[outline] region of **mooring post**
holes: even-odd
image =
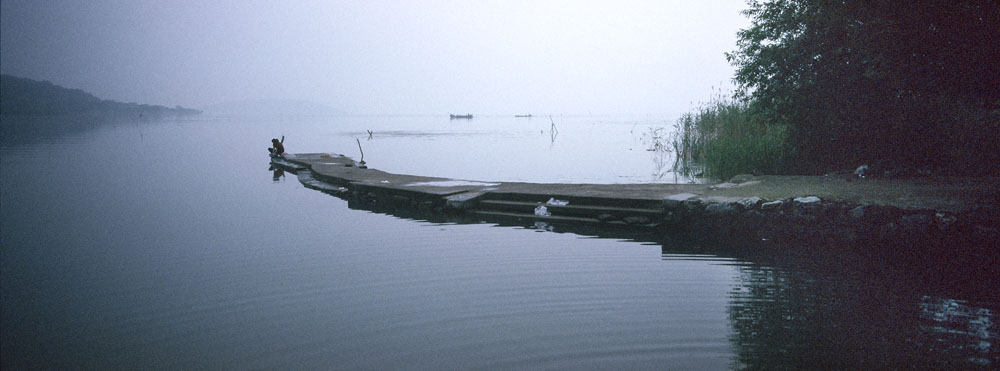
[[[361,160],[358,167],[363,169],[367,169],[366,164],[364,160],[364,155],[362,147],[358,138],[356,138],[357,143],[359,147],[359,151],[361,152]]]

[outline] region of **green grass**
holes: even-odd
[[[738,174],[768,174],[781,172],[786,158],[788,130],[787,125],[768,124],[752,113],[750,108],[746,103],[722,96],[718,96],[694,110],[681,116],[676,123],[674,136],[672,142],[677,158],[675,169],[686,175],[701,175],[715,179],[724,180]]]

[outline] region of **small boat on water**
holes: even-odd
[[[528,115],[516,115],[513,117],[520,118],[530,118],[533,116],[530,114],[526,114]]]
[[[457,115],[451,114],[450,117],[450,119],[472,119],[474,115],[470,114],[462,115]]]

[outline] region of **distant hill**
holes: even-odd
[[[103,100],[81,90],[64,88],[47,81],[39,81],[7,75],[0,75],[0,113],[7,114],[30,115],[52,115],[90,113],[122,113],[155,115],[160,114],[197,114],[201,111],[180,107],[170,108],[162,106],[131,103],[125,103],[109,100]]]
[[[343,115],[344,112],[325,105],[313,102],[298,100],[243,100],[217,104],[200,108],[204,113],[222,115]]]

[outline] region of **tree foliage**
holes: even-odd
[[[867,161],[886,160],[908,166],[947,168],[964,172],[998,172],[1000,123],[1000,2],[987,0],[922,0],[902,2],[886,0],[751,0],[744,12],[753,23],[738,33],[737,50],[726,56],[737,69],[738,95],[766,120],[791,127],[789,139],[800,162],[817,171],[856,165]]]

